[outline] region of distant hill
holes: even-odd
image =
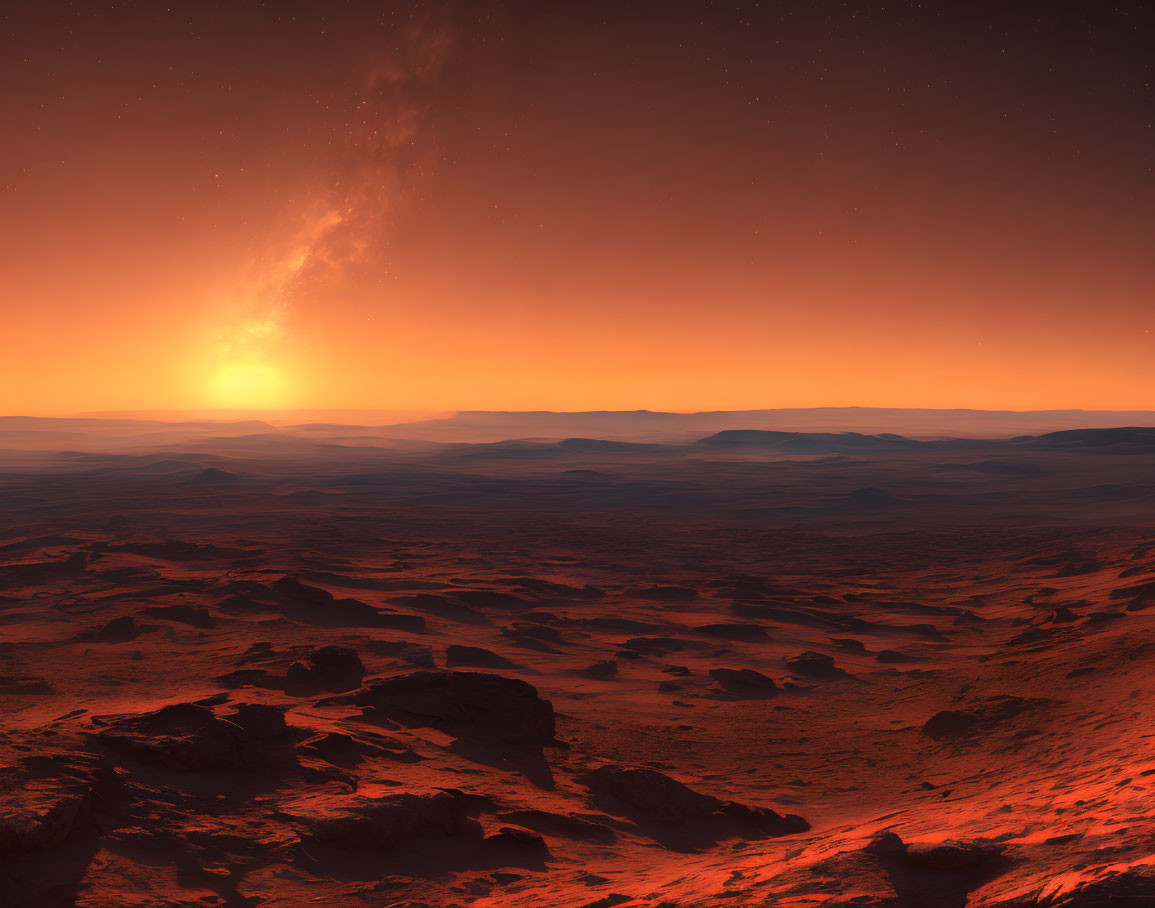
[[[1146,444],[1144,432],[1155,432],[1155,411],[992,411],[953,409],[896,409],[852,407],[675,413],[643,410],[574,412],[530,411],[463,411],[452,416],[386,425],[321,422],[278,424],[259,419],[162,421],[157,419],[0,417],[0,450],[146,453],[154,450],[286,452],[290,445],[331,456],[339,453],[325,447],[418,449],[447,444],[491,444],[506,441],[534,441],[558,444],[572,452],[627,453],[622,444],[697,444],[705,448],[773,447],[799,453],[817,453],[885,451],[930,440],[1036,438],[1039,445]],[[1096,442],[1093,432],[1140,433],[1127,436],[1115,434]]]
[[[1037,437],[1015,438],[1015,442],[1037,447],[1080,448],[1104,448],[1113,450],[1130,449],[1146,451],[1155,450],[1155,427],[1119,427],[1098,429],[1082,429],[1054,432]]]
[[[209,467],[200,471],[187,479],[183,481],[187,484],[195,484],[199,485],[208,484],[219,484],[234,483],[240,479],[240,475],[213,467]]]
[[[450,417],[379,427],[378,431],[391,437],[437,441],[482,442],[524,437],[557,441],[575,437],[638,442],[685,443],[728,430],[767,430],[784,432],[884,434],[891,433],[919,439],[955,437],[1007,438],[1076,429],[1155,425],[1155,411],[1096,411],[1074,410],[1025,411],[993,411],[958,409],[845,408],[780,409],[678,413],[643,410],[572,412],[532,411],[463,411]]]
[[[877,452],[905,450],[919,447],[926,443],[889,433],[872,435],[851,432],[843,433],[809,433],[754,430],[725,430],[698,441],[694,446],[712,450],[774,450],[788,453],[811,454]]]

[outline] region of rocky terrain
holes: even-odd
[[[595,440],[420,445],[348,440],[320,434],[169,438],[65,451],[12,443],[0,457],[0,891],[7,906],[701,906],[1134,906],[1155,904],[1155,750],[1147,710],[1155,691],[1155,519],[1155,430],[1099,430],[1006,441],[918,441],[887,435],[725,433],[678,446]]]

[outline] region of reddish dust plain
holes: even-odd
[[[1022,439],[915,442],[893,436],[731,432],[689,444],[630,444],[589,440],[454,444],[353,440],[343,437],[191,434],[55,451],[23,441],[0,454],[0,762],[0,889],[4,906],[790,906],[1134,906],[1155,904],[1155,745],[1150,718],[1155,678],[1155,430],[1095,430]]]

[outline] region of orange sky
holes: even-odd
[[[1155,408],[1155,188],[1145,13],[1036,4],[943,4],[886,14],[867,4],[544,4],[331,4],[200,3],[145,4],[113,11],[30,4],[5,18],[0,78],[6,135],[0,154],[0,414],[219,408],[536,409],[722,409],[839,405],[1004,408]]]

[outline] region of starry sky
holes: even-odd
[[[1144,0],[1125,2],[531,2],[45,2],[8,5],[0,24],[0,412],[49,415],[91,412],[268,409],[728,409],[809,406],[1155,409],[1155,115],[1151,87],[1155,9]]]

